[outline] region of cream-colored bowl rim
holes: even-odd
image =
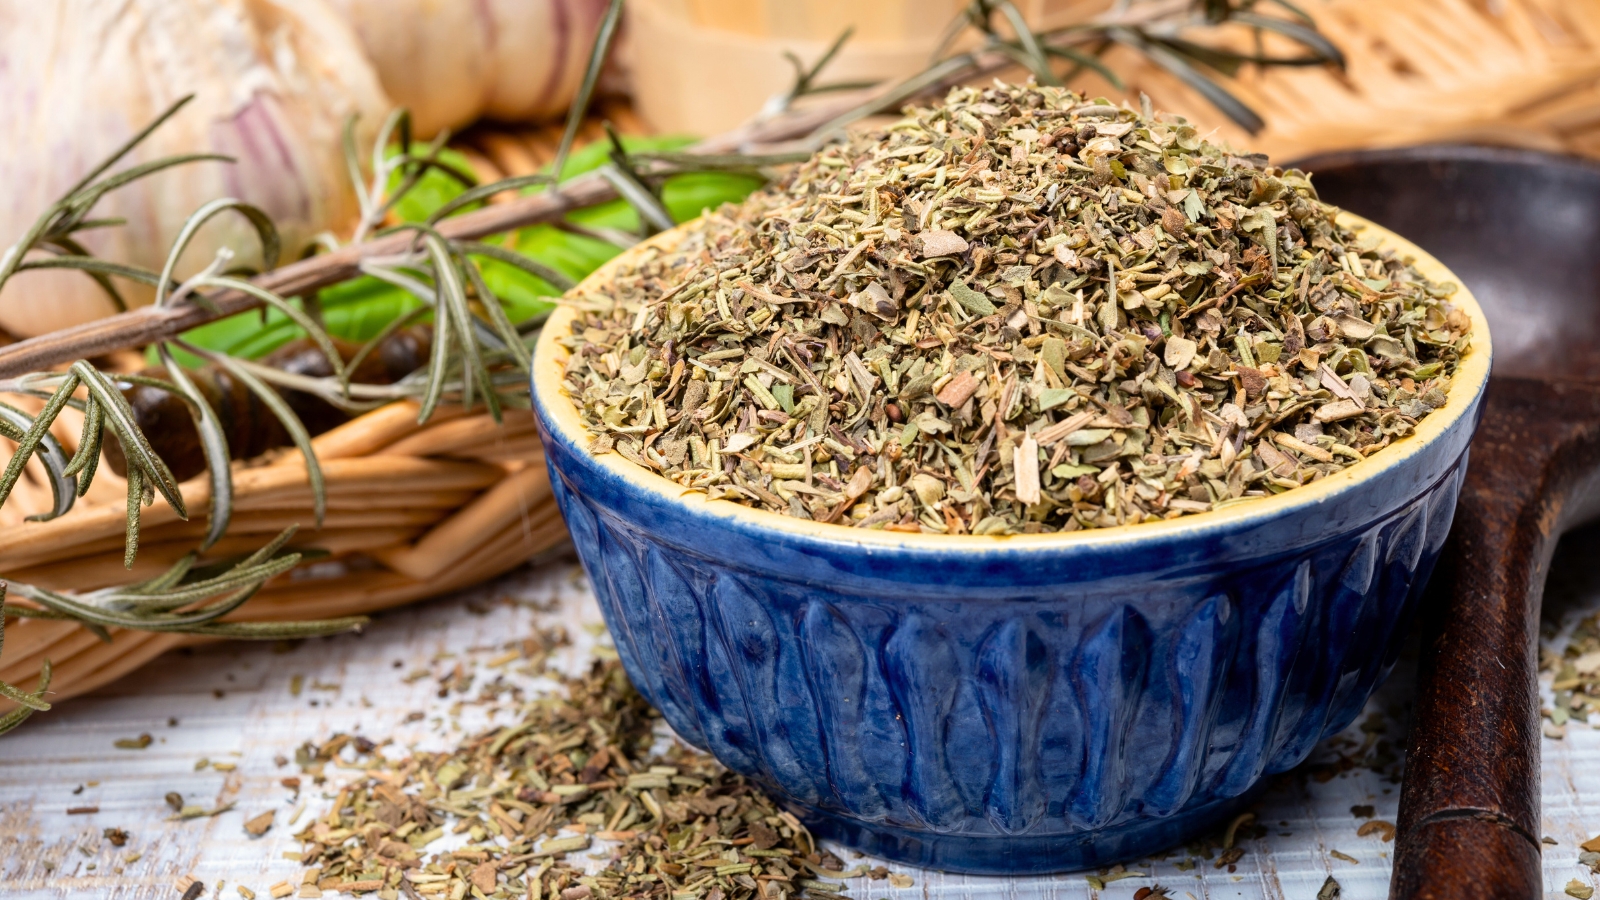
[[[1479,303],[1462,281],[1433,256],[1393,232],[1352,213],[1340,213],[1340,223],[1358,228],[1363,237],[1378,236],[1381,246],[1413,259],[1419,271],[1433,281],[1455,281],[1459,289],[1449,300],[1472,319],[1472,340],[1453,377],[1446,404],[1421,420],[1413,433],[1344,470],[1307,485],[1220,509],[1155,522],[1055,533],[993,536],[918,534],[854,528],[799,519],[722,500],[708,500],[703,492],[691,490],[645,469],[614,452],[591,457],[594,463],[638,489],[680,502],[696,512],[802,537],[882,548],[913,548],[924,551],[1050,549],[1192,536],[1194,532],[1249,527],[1253,520],[1275,519],[1295,509],[1315,506],[1407,460],[1452,429],[1461,425],[1487,383],[1492,355],[1489,327]],[[563,305],[554,311],[544,327],[535,352],[532,383],[546,413],[546,426],[559,432],[583,453],[591,435],[562,383],[569,352],[556,338],[569,334],[578,309]],[[598,293],[613,271],[652,247],[670,246],[697,223],[692,221],[637,245],[602,265],[569,294]]]

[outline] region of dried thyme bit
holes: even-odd
[[[243,826],[245,831],[253,837],[260,837],[268,831],[274,823],[275,813],[270,810],[258,815],[246,821]]]
[[[174,815],[167,817],[167,821],[177,821],[201,818],[209,818],[231,810],[237,804],[232,801],[212,808],[195,805],[185,805],[180,807]]]
[[[148,748],[153,742],[152,736],[148,733],[143,733],[135,738],[124,738],[114,740],[114,746],[119,749],[140,750]]]
[[[475,896],[544,900],[701,897],[705,900],[789,900],[803,891],[813,896],[834,896],[845,887],[829,877],[878,876],[864,866],[845,874],[841,861],[818,852],[803,825],[759,791],[709,757],[678,747],[661,756],[650,753],[659,717],[631,687],[616,660],[598,662],[582,677],[563,679],[563,692],[525,702],[519,720],[467,739],[453,749],[389,760],[373,742],[338,734],[320,746],[307,745],[295,754],[305,772],[320,772],[330,764],[366,772],[340,788],[330,810],[298,833],[312,888],[359,890],[370,884],[423,898]],[[468,841],[452,851],[429,849],[440,838],[463,833]],[[585,853],[602,867],[591,875]]]
[[[1379,835],[1383,843],[1387,843],[1393,841],[1396,831],[1396,826],[1390,822],[1375,819],[1362,824],[1357,830],[1357,836],[1365,837],[1375,834]]]
[[[1331,876],[1328,876],[1316,895],[1316,900],[1338,900],[1341,895],[1341,887],[1338,881]]]
[[[1580,900],[1590,900],[1594,894],[1594,888],[1590,885],[1583,882],[1577,879],[1570,879],[1564,889],[1565,893]]]
[[[976,535],[1063,531],[1160,520],[1277,493],[1326,477],[1403,438],[1446,399],[1452,374],[1470,342],[1470,319],[1448,301],[1455,286],[1428,282],[1412,264],[1340,225],[1305,174],[1201,140],[1197,130],[1177,117],[1144,115],[1051,86],[953,89],[943,106],[911,110],[894,125],[832,145],[747,202],[711,213],[673,245],[642,251],[599,293],[577,297],[564,384],[592,433],[592,452],[615,452],[692,490],[789,516],[865,528]]]
[[[1569,722],[1589,723],[1590,712],[1600,708],[1600,613],[1593,613],[1577,621],[1563,647],[1546,646],[1541,653],[1541,671],[1551,676],[1552,704],[1542,709],[1541,714],[1546,720],[1542,725],[1543,734],[1553,739],[1563,739]]]

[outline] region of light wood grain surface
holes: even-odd
[[[236,898],[241,884],[261,894],[274,883],[288,881],[298,888],[302,869],[283,853],[298,851],[288,819],[302,825],[325,809],[339,776],[296,797],[279,780],[300,773],[292,761],[295,746],[345,731],[434,748],[495,722],[496,706],[478,699],[483,686],[498,678],[529,691],[548,689],[551,683],[516,671],[519,662],[490,667],[507,645],[543,626],[566,623],[574,644],[554,657],[565,668],[577,667],[608,646],[586,579],[569,558],[518,571],[486,586],[381,616],[365,634],[303,643],[291,649],[245,644],[214,645],[170,654],[110,688],[70,701],[0,741],[0,898],[178,898],[177,880],[191,874],[206,883],[205,897]],[[1377,834],[1361,837],[1351,806],[1373,806],[1373,819],[1394,821],[1398,795],[1392,763],[1380,773],[1359,767],[1337,774],[1340,756],[1396,738],[1410,683],[1404,662],[1354,728],[1318,748],[1310,764],[1280,779],[1257,809],[1268,836],[1248,841],[1233,873],[1204,860],[1185,872],[1183,848],[1129,868],[1144,873],[1094,889],[1083,873],[1021,879],[967,877],[893,867],[913,876],[913,887],[898,889],[863,879],[851,883],[851,897],[861,900],[932,898],[1005,898],[1009,900],[1127,900],[1140,888],[1160,883],[1175,900],[1312,900],[1330,873],[1341,883],[1343,900],[1379,900],[1387,895],[1390,845]],[[1567,739],[1543,745],[1545,830],[1558,843],[1545,849],[1546,888],[1555,897],[1573,877],[1593,885],[1587,868],[1576,864],[1577,844],[1600,830],[1600,791],[1600,731],[1570,725]],[[173,822],[163,796],[177,790],[188,804],[236,807],[212,818]],[[477,679],[468,692],[438,697],[440,681],[460,664]],[[276,824],[263,838],[253,840],[242,829],[244,819],[276,809]],[[155,740],[146,750],[116,750],[113,741],[145,733]],[[111,826],[131,832],[126,847],[114,848],[102,835]],[[195,768],[201,758],[237,765],[231,772]],[[66,814],[72,807],[98,807],[98,813]],[[297,697],[289,689],[297,675],[303,688]],[[1359,862],[1336,859],[1335,849]]]

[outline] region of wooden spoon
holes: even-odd
[[[1491,148],[1424,147],[1323,156],[1303,163],[1324,199],[1374,220],[1423,246],[1464,279],[1482,305],[1494,334],[1496,359],[1452,532],[1421,615],[1422,647],[1415,709],[1401,798],[1390,900],[1536,898],[1544,896],[1540,857],[1538,630],[1545,577],[1559,536],[1600,512],[1600,166],[1547,154]]]

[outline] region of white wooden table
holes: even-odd
[[[260,894],[277,881],[300,882],[301,867],[283,853],[299,850],[291,832],[324,809],[331,796],[310,788],[296,800],[279,779],[299,774],[292,760],[296,746],[342,730],[436,748],[491,723],[489,707],[472,702],[476,692],[439,699],[437,677],[461,664],[482,669],[512,641],[539,625],[567,622],[574,644],[557,657],[567,667],[581,666],[604,637],[592,596],[575,562],[561,561],[517,572],[485,587],[382,616],[362,635],[304,642],[287,651],[267,645],[225,644],[167,656],[111,688],[66,703],[0,740],[0,898],[178,898],[177,880],[191,874],[206,883],[205,897],[236,898],[240,883]],[[1184,852],[1129,868],[1148,873],[1093,889],[1083,873],[1018,879],[968,877],[894,867],[914,876],[913,887],[896,889],[884,882],[852,881],[850,895],[859,900],[980,897],[1123,900],[1144,886],[1161,883],[1174,898],[1312,900],[1330,873],[1342,884],[1344,900],[1377,900],[1386,896],[1392,845],[1356,832],[1363,821],[1350,808],[1371,805],[1376,819],[1394,821],[1399,800],[1392,765],[1387,776],[1359,767],[1322,782],[1304,768],[1270,791],[1259,811],[1271,834],[1251,842],[1233,874],[1202,861],[1190,871],[1179,870]],[[1587,868],[1576,863],[1577,844],[1600,832],[1600,731],[1573,725],[1565,741],[1544,741],[1544,831],[1557,842],[1544,852],[1547,891],[1556,897],[1572,877],[1594,885]],[[235,808],[214,817],[173,822],[163,796],[172,791],[208,809],[232,802]],[[1368,711],[1401,710],[1411,689],[1404,662]],[[1367,738],[1358,726],[1318,750],[1313,760],[1330,760]],[[275,826],[261,839],[249,838],[241,823],[266,810],[278,810]],[[551,684],[500,669],[487,673],[536,691]],[[145,750],[116,749],[113,741],[146,733],[155,741]],[[132,834],[125,846],[114,848],[102,833],[115,826]],[[202,757],[233,768],[196,767]]]

